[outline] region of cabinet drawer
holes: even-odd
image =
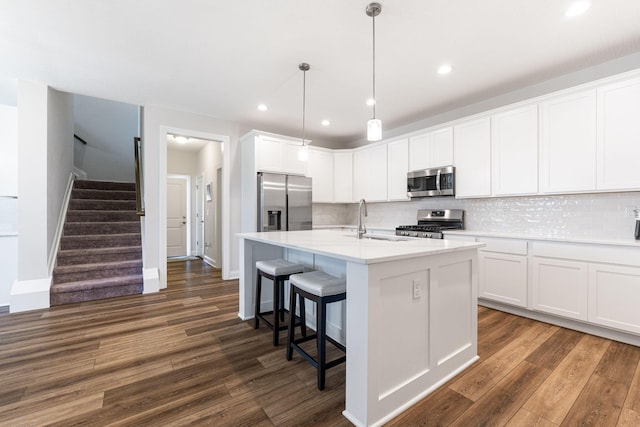
[[[600,245],[547,242],[546,242],[532,242],[532,255],[536,256],[554,258],[591,262],[605,263],[634,266],[640,266],[640,247],[626,246]]]
[[[520,240],[496,238],[478,237],[477,241],[487,245],[479,250],[482,251],[512,254],[517,255],[527,255],[527,242]]]

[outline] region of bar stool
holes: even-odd
[[[326,309],[328,304],[346,299],[346,280],[332,276],[320,271],[312,271],[310,272],[291,275],[289,279],[290,287],[290,310],[295,313],[296,295],[300,296],[315,302],[317,306],[317,314],[316,319],[317,329],[315,334],[295,339],[295,322],[290,319],[289,324],[286,356],[287,360],[292,360],[293,348],[317,369],[317,388],[322,391],[325,387],[325,371],[330,368],[346,361],[346,354],[330,362],[326,362],[326,340],[345,353],[347,348],[326,334]],[[302,343],[316,338],[317,354],[317,359],[314,359],[298,345]],[[300,298],[300,305],[304,306],[304,300]]]
[[[258,329],[260,318],[273,330],[273,345],[277,347],[279,340],[279,331],[287,329],[287,325],[284,321],[284,315],[286,311],[284,304],[284,282],[289,279],[290,275],[304,272],[303,265],[282,259],[256,261],[257,276],[255,302],[254,329]],[[260,312],[262,283],[262,276],[273,281],[273,311]],[[301,304],[300,312],[300,316],[297,323],[300,323],[300,319],[304,318],[304,304]],[[264,316],[273,314],[273,324]],[[292,316],[295,320],[295,308]],[[306,337],[306,326],[303,332]]]

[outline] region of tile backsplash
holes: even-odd
[[[626,192],[622,193],[606,193],[475,199],[431,198],[402,202],[368,203],[368,216],[364,223],[370,227],[394,228],[398,224],[416,224],[417,209],[465,209],[465,229],[470,230],[511,233],[534,236],[556,237],[560,238],[579,237],[624,239],[633,237],[635,228],[635,220],[630,209],[640,208],[640,192]],[[313,225],[356,224],[358,204],[313,204]]]

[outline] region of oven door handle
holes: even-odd
[[[439,170],[437,171],[436,180],[436,189],[438,194],[442,193],[441,192],[441,186],[440,182],[441,176],[441,171]]]

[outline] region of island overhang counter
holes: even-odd
[[[333,275],[346,278],[347,292],[346,307],[334,309],[328,320],[328,333],[347,346],[345,398],[344,416],[357,426],[381,425],[412,405],[477,360],[477,249],[485,244],[434,239],[384,240],[391,237],[357,239],[354,233],[331,230],[309,230],[288,232],[240,233],[240,260],[239,317],[246,320],[254,317],[255,261],[282,258],[302,263],[310,270],[321,270]],[[311,327],[316,324],[311,312]]]

